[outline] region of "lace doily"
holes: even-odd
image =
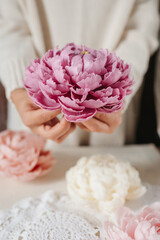
[[[0,239],[3,240],[99,240],[99,230],[101,226],[101,221],[104,221],[104,215],[100,220],[99,216],[92,211],[86,211],[85,205],[81,208],[77,205],[73,203],[69,197],[65,194],[56,193],[52,191],[48,191],[41,196],[36,198],[29,198],[21,201],[14,205],[11,209],[7,210],[0,210]],[[137,210],[146,204],[152,203],[156,201],[160,201],[160,186],[153,186],[146,184],[148,191],[143,197],[138,200],[134,201],[129,201],[126,205],[136,211]]]
[[[41,196],[35,199],[31,198],[26,199],[21,201],[13,206],[10,210],[6,210],[0,211],[0,239],[7,240],[97,240],[98,238],[99,230],[98,223],[93,216],[86,214],[86,217],[84,212],[73,206],[67,195],[63,195],[56,193],[52,191],[48,191]]]

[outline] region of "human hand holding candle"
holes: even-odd
[[[84,46],[79,46],[69,43],[60,51],[57,46],[54,50],[50,50],[40,59],[36,59],[26,68],[24,81],[24,87],[27,89],[15,90],[12,94],[12,98],[23,121],[33,132],[59,143],[63,141],[75,128],[76,123],[81,128],[86,131],[112,133],[121,124],[121,110],[124,105],[124,100],[125,96],[131,94],[131,87],[133,84],[133,79],[130,78],[130,66],[114,54],[116,53],[111,53],[106,49],[95,50]],[[64,116],[59,122],[57,116],[61,111]]]
[[[122,121],[122,115],[121,111],[119,111],[112,113],[108,114],[104,113],[96,113],[94,117],[88,120],[81,123],[77,123],[78,126],[82,129],[88,132],[100,132],[105,133],[112,134],[121,123]]]
[[[134,83],[130,76],[131,67],[113,53],[109,53],[108,49],[101,49],[99,50],[91,49],[85,46],[78,46],[72,43],[68,44],[60,51],[57,46],[54,50],[50,50],[40,59],[36,59],[26,68],[24,81],[24,86],[32,100],[39,107],[50,111],[61,110],[66,120],[70,122],[85,122],[90,119],[93,121],[93,116],[105,116],[101,113],[113,114],[122,109],[124,105],[124,98],[132,92],[131,87]],[[111,115],[108,119],[113,117],[115,115]],[[116,116],[121,114],[115,114]]]
[[[53,140],[54,141],[58,143],[60,143],[75,129],[75,125],[72,123],[67,121],[64,117],[60,120],[56,117],[61,112],[60,110],[52,111],[48,111],[40,108],[34,104],[28,95],[26,90],[24,89],[17,89],[13,91],[12,90],[11,96],[12,100],[16,107],[24,124],[28,127],[35,133],[47,139]]]

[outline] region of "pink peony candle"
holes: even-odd
[[[25,181],[32,180],[37,177],[46,174],[52,167],[55,162],[55,160],[50,151],[43,150],[45,144],[45,140],[40,137],[27,132],[15,132],[7,130],[0,133],[0,174],[4,175]]]
[[[109,53],[108,49],[98,50],[91,49],[85,46],[77,46],[73,43],[67,44],[61,51],[57,47],[53,50],[49,50],[41,59],[37,59],[31,62],[30,66],[27,67],[25,71],[24,85],[29,95],[35,104],[42,108],[53,111],[54,110],[61,109],[66,119],[67,120],[73,122],[79,122],[92,118],[96,112],[111,113],[116,111],[122,108],[124,104],[124,97],[130,94],[133,81],[130,77],[130,66],[127,64],[113,53]]]
[[[101,232],[101,240],[109,240],[107,239],[114,240],[160,240],[160,202],[156,202],[150,206],[144,206],[144,208],[140,210],[139,214],[134,214],[130,209],[125,207],[120,209],[117,213],[117,225],[107,222],[105,223],[103,228]]]

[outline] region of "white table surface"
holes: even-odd
[[[54,155],[57,159],[57,164],[53,167],[52,171],[45,176],[37,179],[31,182],[22,182],[14,180],[10,178],[0,177],[0,209],[11,207],[14,203],[24,198],[37,196],[50,189],[57,191],[61,191],[66,192],[65,173],[71,166],[75,165],[77,160],[82,156],[88,156],[94,154],[100,154],[109,153],[114,155],[121,160],[128,161],[139,170],[142,181],[152,184],[156,185],[160,185],[160,154],[158,150],[152,145],[140,145],[138,146],[134,145],[130,146],[120,147],[97,148],[89,147],[82,147],[66,148],[54,150]]]

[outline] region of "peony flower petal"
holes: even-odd
[[[158,233],[157,232],[155,227],[152,227],[150,223],[146,221],[142,222],[140,222],[137,227],[135,231],[135,239],[138,240],[159,240],[160,238],[160,234]]]
[[[42,138],[27,132],[15,132],[7,130],[0,133],[0,173],[6,176],[16,179],[24,180],[28,181],[33,179],[36,177],[43,175],[50,170],[53,165],[55,161],[50,151],[43,151],[44,146],[46,141]],[[18,148],[20,144],[21,148]]]
[[[82,65],[82,60],[81,56],[77,55],[78,56],[73,56],[71,63],[71,66],[66,66],[65,68],[68,73],[72,76],[78,75],[80,71],[81,72],[82,72],[82,68],[83,64]]]
[[[88,89],[83,89],[75,88],[77,89],[71,88],[71,99],[77,103],[83,103],[86,98],[87,98],[88,94]]]
[[[61,106],[66,107],[66,108],[71,110],[71,109],[79,111],[78,110],[80,111],[85,109],[85,107],[83,106],[81,106],[76,103],[74,103],[76,102],[72,100],[68,97],[63,96],[59,97],[59,101],[61,105]]]
[[[138,224],[138,222],[134,214],[129,208],[125,207],[121,208],[119,208],[116,215],[117,223],[121,230],[127,233],[128,235],[129,236],[133,238],[134,240],[134,233],[136,228]]]
[[[108,72],[104,75],[104,79],[102,81],[102,85],[106,87],[107,87],[115,83],[119,80],[122,75],[121,71],[119,69],[115,69],[115,71],[113,72],[109,72],[108,74]]]
[[[128,233],[123,232],[120,228],[113,224],[109,222],[106,222],[103,227],[101,232],[100,239],[103,240],[133,240],[133,238],[131,238],[126,234]]]
[[[44,97],[43,93],[40,90],[39,92],[35,93],[32,95],[30,95],[32,99],[36,104],[37,105],[41,108],[48,110],[56,110],[60,109],[60,104],[53,99]]]
[[[120,105],[120,103],[116,105],[107,105],[104,107],[99,108],[98,107],[97,112],[106,113],[110,113],[115,112],[121,109],[124,105],[124,104],[122,101]]]
[[[64,108],[62,108],[62,111],[67,121],[74,122],[80,122],[88,120],[94,116],[96,112],[96,110],[94,109],[90,110],[92,109],[84,109],[84,110],[80,112],[81,111],[75,111],[73,114],[73,111],[70,111]]]
[[[39,85],[40,89],[45,97],[50,100],[51,99],[56,99],[58,95],[59,96],[60,94],[60,96],[62,95],[61,91],[57,90],[59,89],[54,89],[52,88],[47,84],[47,85],[42,82],[41,81]],[[56,88],[56,86],[54,87]]]
[[[92,108],[97,108],[97,109],[102,107],[106,104],[99,99],[95,100],[94,99],[90,99],[88,100],[84,100],[83,105],[84,107],[94,109]]]
[[[69,84],[70,80],[70,76],[68,74],[67,75],[63,69],[59,70],[61,69],[56,69],[55,71],[54,69],[54,74],[53,74],[55,78],[58,82],[58,83]]]
[[[84,71],[86,71],[88,73],[92,73],[100,75],[106,73],[105,64],[106,64],[107,56],[105,50],[104,52],[100,50],[99,51],[95,51],[95,57],[92,53],[94,52],[90,53],[92,54],[88,53],[90,54],[85,54],[83,58],[84,66]]]
[[[93,74],[87,74],[89,75],[85,76],[85,79],[81,79],[83,80],[77,82],[77,84],[80,88],[85,89],[89,89],[89,91],[93,90],[100,87],[101,86],[100,82],[101,84],[101,77],[97,75]]]
[[[72,85],[71,86],[68,82],[68,85],[65,81],[65,83],[61,83],[57,85],[54,81],[53,79],[50,79],[46,81],[46,85],[47,85],[54,90],[56,90],[60,92],[61,94],[59,95],[63,95],[65,93],[69,92],[70,88]]]

